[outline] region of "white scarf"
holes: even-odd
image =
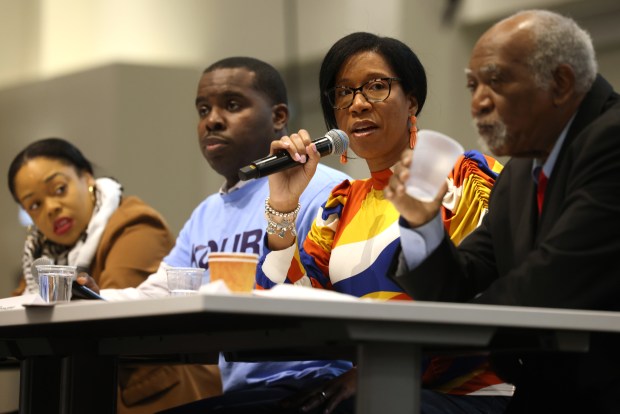
[[[43,257],[50,259],[54,264],[78,266],[78,271],[88,271],[109,219],[119,206],[122,194],[122,186],[116,181],[110,178],[100,178],[96,180],[95,189],[96,201],[92,216],[86,230],[75,245],[71,247],[60,245],[46,239],[40,231],[34,225],[29,229],[26,239],[22,261],[23,272],[26,283],[26,288],[23,294],[38,293],[38,281],[32,276],[31,265],[36,258]]]

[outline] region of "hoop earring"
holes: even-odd
[[[96,204],[96,198],[95,189],[94,185],[90,185],[88,188],[89,193],[90,193],[93,204]]]
[[[413,149],[417,141],[417,119],[415,115],[412,114],[409,116],[410,130],[409,145],[410,149]]]

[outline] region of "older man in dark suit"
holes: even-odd
[[[480,227],[455,248],[444,234],[438,214],[440,202],[423,203],[407,196],[404,187],[411,156],[406,153],[385,194],[401,212],[402,251],[394,268],[394,279],[418,300],[467,301],[491,304],[609,310],[620,311],[620,117],[620,99],[609,84],[599,75],[591,39],[573,20],[548,11],[531,10],[516,14],[496,24],[479,39],[473,50],[467,71],[467,84],[472,93],[471,112],[482,140],[495,155],[512,157],[497,180],[489,201],[489,211]],[[525,353],[497,357],[497,371],[517,386],[508,413],[620,413],[620,341],[617,335],[592,334],[590,352],[581,354]],[[418,254],[420,242],[426,245],[426,254]]]

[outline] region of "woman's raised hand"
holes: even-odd
[[[315,173],[321,155],[317,152],[315,144],[312,144],[309,133],[302,128],[299,132],[284,137],[271,143],[270,153],[273,154],[280,151],[285,151],[289,153],[293,160],[299,163],[301,167],[294,167],[269,175],[270,200],[269,203],[273,209],[282,212],[286,212],[293,211],[297,206],[300,197]]]
[[[448,188],[446,183],[435,200],[428,202],[424,202],[416,199],[410,196],[406,193],[406,183],[409,177],[409,171],[412,159],[412,151],[408,149],[401,154],[401,159],[395,166],[394,173],[390,179],[388,186],[385,187],[384,192],[386,199],[390,200],[401,215],[409,224],[413,228],[418,227],[432,220],[438,213],[444,196]]]

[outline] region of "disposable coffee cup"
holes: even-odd
[[[72,282],[76,279],[77,271],[75,266],[53,265],[37,265],[36,267],[38,274],[39,294],[45,303],[53,303],[70,302],[72,295]]]
[[[453,168],[459,156],[464,153],[464,148],[455,140],[439,132],[430,130],[420,130],[417,135],[417,141],[413,150],[410,172],[409,178],[406,183],[406,193],[412,197],[424,202],[429,202],[434,200],[438,196],[439,192],[444,184],[448,175]]]
[[[213,252],[208,255],[211,282],[222,280],[232,292],[251,292],[254,286],[255,282],[256,269],[258,261],[258,255],[250,253]]]
[[[201,268],[187,267],[171,267],[166,269],[168,288],[171,296],[188,296],[197,295],[203,280],[205,270]]]

